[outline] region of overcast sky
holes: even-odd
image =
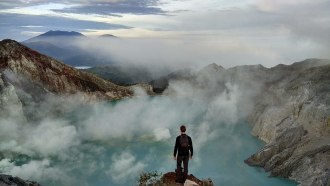
[[[196,41],[188,44],[194,45],[194,50],[203,50],[203,54],[210,56],[210,60],[217,60],[219,56],[213,56],[215,51],[224,56],[222,62],[212,61],[225,66],[231,66],[239,64],[262,64],[266,66],[272,66],[279,63],[290,63],[308,58],[329,58],[330,38],[330,0],[211,0],[62,0],[0,0],[0,39],[9,38],[21,41],[50,30],[56,30],[77,31],[91,37],[103,34],[112,34],[124,38],[146,38],[177,39],[184,42],[188,40]],[[213,51],[209,55],[208,50]],[[198,48],[199,43],[203,44]],[[225,60],[232,60],[226,63]]]

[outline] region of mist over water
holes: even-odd
[[[188,83],[172,82],[166,96],[149,97],[140,90],[136,91],[135,97],[115,102],[104,102],[82,105],[71,102],[61,104],[65,114],[45,117],[41,122],[29,123],[19,123],[13,118],[2,118],[0,124],[1,132],[0,150],[1,154],[0,167],[1,172],[40,182],[44,185],[134,185],[142,171],[156,171],[164,173],[174,171],[176,162],[172,158],[173,146],[181,124],[186,124],[188,130],[187,133],[192,137],[194,146],[194,156],[190,163],[189,172],[200,178],[212,178],[216,185],[294,185],[296,184],[277,178],[270,178],[261,169],[250,167],[242,161],[262,147],[263,143],[250,135],[250,128],[248,124],[242,122],[249,104],[249,96],[236,85],[228,83],[224,86],[225,91],[217,91],[205,89],[199,89]],[[44,105],[48,108],[52,108],[53,100]],[[206,91],[216,92],[208,95]]]

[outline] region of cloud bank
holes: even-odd
[[[103,34],[113,34],[123,38],[140,38],[124,42],[126,44],[119,44],[117,49],[113,48],[110,53],[123,60],[132,61],[126,53],[130,53],[138,64],[142,61],[166,63],[178,63],[184,66],[197,63],[201,66],[214,62],[226,66],[232,66],[246,64],[261,64],[268,67],[281,63],[287,64],[296,61],[301,61],[307,58],[329,58],[330,28],[328,23],[330,18],[329,8],[330,4],[328,0],[306,1],[273,1],[269,0],[227,1],[207,0],[203,1],[193,0],[182,1],[164,0],[120,0],[116,1],[5,1],[1,2],[0,18],[1,22],[0,31],[0,38],[12,38],[20,40],[24,40],[49,30],[58,30],[79,31],[92,37]],[[135,53],[144,54],[141,57]],[[150,38],[156,40],[151,43]]]

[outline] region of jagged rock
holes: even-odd
[[[266,171],[270,171],[271,175],[285,177],[295,180],[303,185],[329,185],[330,149],[330,127],[329,123],[330,109],[330,66],[328,60],[321,60],[311,59],[288,66],[280,65],[267,70],[270,78],[266,78],[263,90],[258,96],[253,112],[249,116],[249,122],[253,125],[252,134],[260,138],[268,143],[265,147],[255,154],[248,158],[245,162],[251,165],[264,167]]]
[[[8,175],[0,174],[0,186],[41,186],[41,185],[35,182],[31,181],[22,180],[21,178],[15,177]]]
[[[261,150],[257,153],[251,156],[249,159],[245,160],[246,163],[253,166],[258,166],[267,167],[266,170],[269,170],[280,162],[284,160],[289,157],[289,154],[293,151],[297,144],[301,139],[304,133],[304,131],[302,127],[298,127],[296,128],[292,128],[286,131],[280,136],[276,138],[273,142],[267,145]]]

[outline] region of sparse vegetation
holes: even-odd
[[[162,186],[165,184],[161,181],[162,173],[159,173],[156,171],[153,172],[142,172],[140,175],[139,180],[137,185],[140,186]]]

